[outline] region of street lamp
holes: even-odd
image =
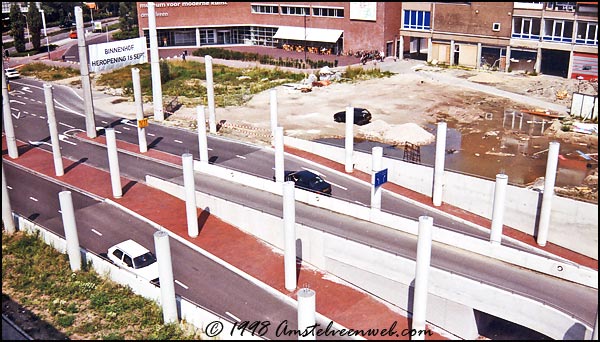
[[[42,15],[43,27],[44,35],[46,38],[47,47],[46,45],[48,57],[49,61],[50,59],[50,51],[49,53],[50,48],[49,43],[49,39],[47,33],[45,17],[45,13],[43,9],[39,9]]]
[[[31,36],[29,28],[26,14],[22,13],[21,13],[25,18],[26,19],[25,22],[26,22],[27,34],[30,45],[31,43]]]

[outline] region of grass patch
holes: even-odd
[[[24,76],[33,76],[45,81],[55,81],[73,77],[80,76],[80,70],[69,67],[57,67],[48,65],[41,63],[30,63],[22,66],[18,71]]]
[[[195,339],[199,337],[183,331],[179,324],[162,325],[162,309],[155,303],[135,294],[129,289],[97,275],[88,265],[76,273],[71,272],[67,256],[59,253],[52,247],[46,244],[36,235],[28,235],[22,232],[17,232],[10,236],[2,232],[2,290],[15,300],[70,338],[89,339]]]

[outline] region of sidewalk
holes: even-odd
[[[63,165],[67,171],[64,176],[56,177],[55,173],[52,154],[42,149],[34,148],[18,140],[19,158],[12,160],[7,154],[6,139],[2,138],[3,158],[29,169],[104,198],[108,198],[149,219],[265,283],[274,289],[296,300],[296,292],[288,292],[284,287],[283,254],[274,251],[273,247],[262,242],[213,216],[207,211],[198,209],[199,227],[200,232],[197,238],[190,238],[187,233],[187,226],[184,201],[136,181],[121,177],[121,183],[128,186],[121,199],[112,198],[110,173],[63,158]],[[393,324],[398,336],[374,336],[369,338],[378,339],[410,339],[401,335],[404,329],[410,329],[412,322],[403,311],[376,299],[368,294],[339,279],[314,268],[303,265],[299,269],[297,282],[299,286],[308,286],[316,292],[316,308],[319,313],[350,329],[389,329]],[[147,156],[173,163],[180,164],[180,157],[150,149]],[[437,327],[426,326],[435,332],[427,339],[449,339],[452,335],[442,335]],[[117,148],[135,152],[139,151],[137,145],[118,141]],[[98,143],[105,144],[105,139],[103,136],[93,139]]]

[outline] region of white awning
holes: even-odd
[[[285,39],[301,41],[311,41],[333,43],[337,42],[344,30],[323,29],[317,28],[291,27],[289,26],[281,26],[276,33],[273,38],[278,39]]]

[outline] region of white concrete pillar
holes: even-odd
[[[208,164],[209,160],[208,155],[207,136],[206,131],[205,106],[199,105],[197,108],[197,127],[198,131],[199,153],[199,158],[200,162],[204,164]]]
[[[482,45],[481,43],[477,43],[477,64],[476,69],[479,70],[480,70],[481,66],[482,52]]]
[[[505,174],[497,174],[496,177],[493,206],[491,229],[490,238],[490,242],[496,244],[500,244],[501,242],[503,226],[503,218],[505,206],[505,196],[508,180],[508,176]]]
[[[182,160],[184,183],[186,206],[186,212],[188,228],[188,235],[193,238],[197,237],[199,232],[198,228],[197,209],[195,191],[195,184],[193,164],[193,157],[191,153],[184,153],[182,156]]]
[[[455,49],[455,44],[454,40],[451,40],[450,43],[450,61],[449,61],[451,66],[455,65],[454,55]]]
[[[278,108],[277,99],[277,93],[276,89],[271,89],[270,92],[270,116],[271,130],[274,137],[275,135],[275,131],[277,128],[277,119],[278,111],[277,113]]]
[[[428,291],[428,276],[430,264],[431,254],[432,237],[431,232],[433,224],[433,218],[426,216],[420,216],[419,219],[415,277],[414,290],[412,324],[412,328],[418,332],[425,330],[426,324],[426,314]],[[425,334],[417,334],[411,338],[415,339],[423,340]]]
[[[275,182],[284,182],[284,155],[283,132],[283,127],[277,127],[274,132],[275,136],[274,144],[275,150]]]
[[[505,72],[507,72],[508,73],[510,69],[510,63],[511,53],[511,49],[510,45],[508,46],[506,46],[505,64]]]
[[[154,114],[154,119],[157,121],[164,121],[164,116],[161,79],[160,74],[160,63],[158,49],[158,43],[156,25],[155,2],[148,2],[147,5],[150,48],[151,67],[152,87]]]
[[[163,230],[159,230],[153,234],[159,273],[159,277],[161,297],[160,302],[162,307],[164,324],[174,323],[178,322],[177,308],[172,267],[172,261],[170,247],[169,236],[167,232]]]
[[[353,171],[353,141],[354,143],[353,136],[354,114],[354,106],[346,106],[345,131],[345,171],[349,173]]]
[[[122,197],[122,190],[120,176],[120,170],[119,166],[115,132],[114,128],[105,128],[108,154],[109,168],[110,173],[113,196],[118,199]]]
[[[212,58],[210,55],[206,55],[205,58],[206,82],[207,94],[207,99],[209,111],[209,129],[210,133],[216,134],[216,116],[215,109],[214,86],[213,77]]]
[[[295,183],[292,181],[287,181],[283,183],[283,206],[284,240],[284,262],[285,288],[290,292],[295,290],[297,281],[296,276],[296,255],[295,240],[296,236],[295,231],[295,194],[294,189]]]
[[[554,194],[554,190],[558,161],[560,143],[554,141],[549,143],[548,157],[544,182],[544,186],[538,231],[537,242],[540,246],[546,246],[551,213],[551,205]]]
[[[13,234],[16,230],[10,202],[8,190],[6,182],[6,179],[3,167],[2,163],[2,218],[5,229],[8,235]]]
[[[59,194],[59,200],[67,248],[67,252],[69,259],[70,266],[72,271],[79,271],[81,268],[81,256],[75,217],[71,193],[70,191],[61,191]]]
[[[45,104],[46,102],[47,120],[50,134],[53,157],[55,172],[56,176],[64,176],[64,170],[60,148],[58,132],[56,120],[55,111],[53,100],[53,93],[51,84],[44,84]]]
[[[299,290],[297,295],[298,299],[298,329],[300,333],[298,337],[299,340],[316,340],[316,335],[314,332],[315,329],[308,329],[316,324],[316,292],[308,288],[304,287]],[[301,335],[305,333],[311,333],[304,336]]]
[[[404,58],[404,36],[401,35],[399,38],[399,52],[398,50],[399,56],[397,57],[401,60],[405,59]]]
[[[81,81],[82,85],[85,114],[86,130],[87,136],[90,138],[96,138],[97,135],[95,121],[92,93],[89,71],[85,34],[82,10],[80,6],[75,6],[75,13],[77,36],[78,51],[79,55]]]
[[[433,203],[434,206],[440,206],[442,202],[444,176],[444,172],[446,139],[447,122],[438,122],[437,127],[436,145],[435,160],[434,170]]]
[[[138,123],[138,127],[137,127],[139,147],[141,153],[147,152],[146,127],[140,127],[140,121],[144,119],[144,115],[142,95],[140,80],[140,70],[137,68],[132,68],[132,78],[134,94],[136,113],[136,119]]]
[[[595,321],[594,329],[592,335],[592,340],[598,340],[598,313],[597,311],[596,323]]]
[[[7,143],[8,154],[10,158],[14,159],[18,158],[18,152],[12,119],[10,103],[8,91],[8,87],[6,82],[6,78],[4,69],[3,58],[2,59],[2,84],[3,120],[2,127],[4,128],[6,141]]]
[[[372,148],[372,158],[371,181],[371,209],[376,210],[381,210],[382,186],[375,186],[375,175],[377,172],[382,170],[383,149],[380,145]]]
[[[431,62],[433,58],[432,51],[432,38],[427,38],[427,45],[428,43],[427,50],[427,62]]]

